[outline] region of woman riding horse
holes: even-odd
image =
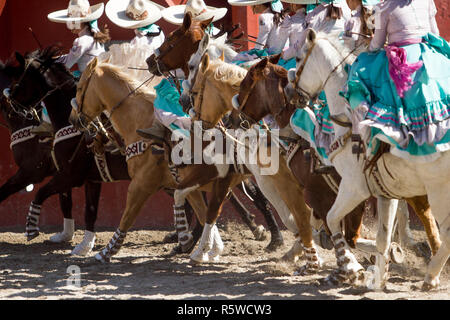
[[[105,51],[104,44],[110,41],[109,30],[105,28],[102,32],[98,27],[97,20],[102,16],[104,8],[103,3],[92,6],[91,7],[88,0],[71,0],[67,10],[60,10],[49,14],[48,19],[53,22],[60,23],[66,23],[67,28],[74,34],[79,36],[74,40],[73,45],[69,53],[60,57],[60,62],[64,63],[69,70],[77,63],[78,70],[74,72],[74,76],[78,78],[92,59]],[[33,129],[32,132],[39,135],[52,136],[53,130],[46,110],[44,106],[44,116],[40,126]]]

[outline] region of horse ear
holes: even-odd
[[[25,67],[25,59],[19,52],[15,52],[15,55],[16,59],[20,65],[21,67]]]
[[[269,61],[267,58],[264,58],[264,59],[260,61],[260,62],[255,65],[254,70],[258,72],[261,72],[266,68]]]
[[[208,33],[205,33],[205,34],[200,43],[199,47],[201,48],[202,52],[205,52],[207,49],[209,45],[210,39],[210,37]]]
[[[220,60],[224,62],[225,60],[225,52],[223,49],[221,56],[220,55]]]
[[[212,22],[214,18],[213,16],[212,18],[211,18],[208,20],[202,21],[200,25],[201,25],[202,30],[204,30],[209,27]]]
[[[307,34],[306,38],[308,43],[312,43],[311,44],[315,42],[316,38],[316,33],[312,28],[308,28],[307,30]]]
[[[190,27],[192,23],[192,14],[189,12],[187,12],[184,17],[183,24],[182,23],[182,28],[184,31],[189,30]]]
[[[201,63],[202,64],[201,67],[201,72],[204,73],[205,73],[209,65],[210,59],[209,55],[206,53],[203,57]]]
[[[269,62],[273,64],[278,64],[279,61],[281,57],[281,53],[279,54],[270,56],[269,58]]]
[[[98,63],[98,58],[96,57],[95,56],[93,60],[92,58],[92,60],[88,65],[85,70],[88,73],[86,74],[90,74],[92,71],[93,70],[97,67]]]

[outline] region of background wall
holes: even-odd
[[[59,42],[68,50],[74,39],[74,35],[62,24],[53,23],[47,20],[47,14],[67,7],[68,0],[0,0],[0,59],[5,60],[15,51],[23,53],[37,48],[37,44],[28,30],[31,27],[44,47]],[[100,203],[97,226],[117,226],[124,208],[127,191],[128,182],[103,184]],[[173,220],[172,215],[172,199],[164,193],[160,192],[149,199],[136,223],[135,227],[148,226],[158,227],[171,225]],[[12,196],[0,205],[0,226],[24,225],[26,215],[29,205],[33,198],[37,187],[30,193],[22,192]],[[247,7],[229,7],[225,0],[206,0],[206,4],[219,7],[226,5],[229,9],[229,13],[226,18],[219,22],[227,26],[240,22],[243,28],[248,34],[256,36],[258,32],[257,19]],[[9,132],[0,126],[0,183],[3,184],[17,169],[12,157],[9,147]],[[41,219],[41,225],[57,225],[63,223],[56,195],[44,203]],[[437,18],[441,33],[446,39],[450,41],[450,13],[448,0],[435,0],[438,11]],[[84,225],[84,188],[78,188],[73,190],[73,212],[77,225]],[[134,36],[133,31],[121,29],[110,23],[104,14],[99,21],[100,27],[107,23],[111,32],[112,40],[131,40]],[[231,206],[227,203],[222,214],[223,218],[236,218],[236,214]],[[186,0],[156,0],[157,3],[167,6],[186,2]],[[168,24],[163,19],[158,22],[166,34],[175,29],[175,26]],[[90,4],[94,4],[107,1],[91,0]],[[244,199],[247,205],[251,206],[250,200]],[[257,221],[262,221],[261,217],[257,214]]]

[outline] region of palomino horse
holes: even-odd
[[[284,127],[289,126],[289,122],[292,115],[296,108],[285,99],[283,89],[288,83],[286,70],[275,64],[279,56],[269,58],[265,59],[250,69],[246,78],[242,81],[239,93],[235,98],[239,112],[232,113],[237,126],[243,119],[247,121],[258,121],[269,114],[273,115],[279,126]],[[424,223],[428,238],[434,254],[439,248],[439,238],[434,219],[430,214],[428,205],[426,199],[415,198],[408,200]],[[330,189],[329,191],[330,200],[325,197],[324,189],[317,189],[321,191],[321,198],[315,198],[313,192],[309,198],[312,202],[312,208],[317,208],[313,205],[318,205],[324,215],[323,218],[326,225],[326,215],[331,208],[336,198],[336,192]],[[402,242],[408,245],[412,245],[412,240],[409,235],[408,220],[409,211],[405,208],[399,211],[399,231]],[[352,248],[356,248],[376,254],[377,250],[375,243],[355,238],[353,234],[349,235],[345,234],[346,241]],[[309,165],[306,173],[304,168],[299,167],[293,157],[291,167],[296,177],[300,179],[305,178],[306,184],[314,187],[314,179],[309,170]],[[335,172],[334,178],[338,186],[340,182],[340,178]],[[347,215],[344,219],[348,219],[354,213],[354,209],[351,214]],[[320,203],[325,203],[325,206],[320,207]],[[309,172],[309,177],[304,177]],[[270,96],[267,92],[271,92]]]
[[[4,183],[0,188],[0,203],[7,199],[11,195],[16,193],[23,189],[30,184],[37,184],[43,181],[46,177],[51,176],[57,171],[51,155],[51,142],[40,143],[39,138],[31,133],[31,128],[39,124],[33,117],[29,119],[22,114],[20,110],[14,109],[7,101],[3,94],[0,100],[0,112],[6,122],[7,129],[11,132],[11,148],[14,160],[18,168],[17,172]],[[20,76],[21,68],[10,62],[4,65],[0,62],[0,91],[2,91],[10,86],[13,78]],[[71,219],[72,215],[72,207],[71,192],[58,194],[62,212],[65,218]]]
[[[435,161],[423,163],[412,162],[394,155],[389,152],[382,154],[375,162],[376,169],[369,174],[364,170],[368,160],[366,156],[356,157],[352,152],[352,144],[348,138],[351,133],[351,128],[341,126],[339,121],[335,127],[335,134],[339,143],[330,160],[342,178],[336,200],[328,215],[327,220],[335,246],[339,269],[353,275],[365,269],[355,260],[339,229],[340,220],[359,203],[373,194],[378,197],[378,205],[379,223],[377,239],[377,246],[379,253],[376,258],[376,265],[382,279],[380,284],[384,286],[387,276],[386,268],[388,259],[387,253],[395,212],[396,202],[389,199],[410,198],[419,198],[427,195],[432,212],[440,227],[441,245],[429,263],[423,287],[428,290],[438,286],[440,273],[450,254],[450,217],[449,213],[450,201],[448,194],[450,187],[450,151],[441,152]],[[335,36],[317,34],[312,30],[308,30],[306,42],[298,54],[297,70],[289,73],[288,78],[292,83],[287,87],[288,91],[295,89],[297,93],[308,98],[316,96],[324,89],[331,115],[336,116],[349,115],[348,103],[337,93],[345,85],[347,77],[343,65],[351,55],[348,49],[342,46]],[[387,229],[387,237],[383,234]]]
[[[92,211],[86,224],[92,231],[88,229],[92,234],[96,216],[101,183],[104,179],[105,174],[100,174],[93,154],[87,150],[86,144],[83,140],[80,132],[69,126],[68,118],[72,110],[70,100],[75,94],[75,86],[71,75],[62,64],[55,62],[55,48],[50,47],[42,52],[31,56],[27,62],[23,61],[24,70],[18,82],[13,86],[9,96],[11,103],[24,108],[34,109],[26,105],[36,106],[36,101],[40,101],[40,97],[44,97],[48,112],[54,128],[57,132],[54,144],[55,155],[59,170],[53,178],[37,195],[32,206],[34,210],[35,202],[40,206],[42,202],[55,192],[88,183],[96,184],[94,190],[86,188],[87,196],[87,210]],[[105,158],[103,162],[107,162],[109,166],[109,176],[114,180],[130,180],[129,171],[124,156],[120,155],[105,154]],[[206,208],[202,195],[198,193],[191,198],[194,210],[201,212]],[[88,251],[92,248],[95,236],[82,249]],[[171,183],[161,180],[161,188],[171,189]],[[70,132],[67,139],[63,139],[63,135],[64,131]],[[72,86],[66,85],[72,81]]]
[[[320,264],[315,250],[309,221],[311,213],[303,201],[303,190],[294,179],[284,161],[280,161],[278,170],[268,175],[261,174],[260,165],[243,161],[244,166],[252,172],[265,195],[274,199],[274,205],[280,206],[279,212],[282,219],[288,227],[293,221],[289,221],[291,211],[296,224],[288,229],[300,235],[308,260],[303,271],[317,270]],[[247,71],[237,66],[226,63],[221,60],[217,60],[210,63],[209,55],[205,54],[201,66],[195,75],[195,84],[191,91],[196,113],[193,119],[201,121],[201,127],[205,130],[214,128],[224,114],[215,111],[214,117],[206,119],[201,116],[204,110],[207,115],[209,111],[218,110],[214,105],[224,103],[231,110],[231,98],[236,92],[237,88]],[[177,202],[177,193],[179,189],[181,201],[184,195],[194,188],[202,185],[201,172],[198,168],[194,167],[190,173],[189,178],[180,183],[174,197]],[[228,170],[233,170],[233,166],[216,163],[217,170],[212,172],[211,178],[224,177]],[[206,242],[200,241],[199,251],[208,252],[209,235],[205,226],[202,238]],[[207,224],[213,225],[220,211],[208,212]],[[287,210],[279,204],[282,202],[287,206]],[[205,248],[201,247],[204,242]]]

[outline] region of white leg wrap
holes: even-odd
[[[85,234],[83,240],[75,247],[71,253],[72,255],[85,256],[91,252],[93,248],[95,243],[96,237],[94,232],[88,231],[86,229]]]
[[[205,223],[201,239],[198,248],[191,254],[190,258],[194,261],[198,263],[202,263],[207,262],[209,261],[209,257],[208,252],[212,249],[214,240],[214,236],[213,229],[214,225],[209,224]]]
[[[223,241],[222,240],[218,229],[216,224],[215,223],[212,231],[213,233],[213,241],[214,241],[212,249],[208,252],[210,261],[217,262],[219,262],[220,256],[223,251],[224,247]]]
[[[314,242],[312,247],[306,247],[302,244],[303,251],[305,252],[306,264],[305,266],[304,266],[297,272],[294,274],[304,275],[313,274],[317,273],[322,265],[322,261],[318,255]]]
[[[41,210],[41,206],[37,205],[32,202],[29,209],[26,222],[26,231],[25,235],[29,238],[33,238],[39,235],[39,219]]]
[[[72,219],[68,219],[64,218],[64,227],[63,232],[59,233],[56,234],[50,237],[50,241],[55,243],[68,242],[72,240],[74,233],[74,220]]]

